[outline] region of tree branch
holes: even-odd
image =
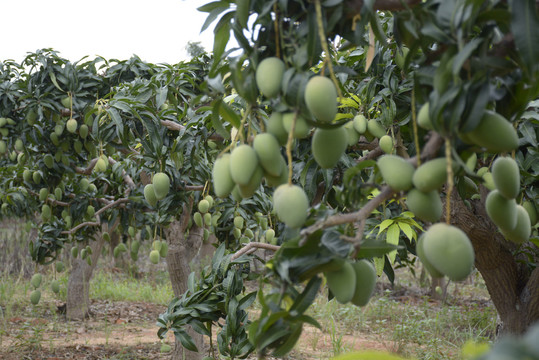
[[[63,235],[70,235],[74,233],[80,229],[86,226],[98,226],[101,224],[98,222],[92,222],[88,221],[90,222],[84,222],[76,226],[69,230],[63,231],[60,233]]]
[[[358,211],[352,213],[340,214],[336,214],[321,220],[310,226],[302,230],[300,234],[303,238],[300,243],[300,246],[304,244],[308,236],[319,230],[338,225],[360,221],[365,219],[383,202],[389,199],[397,193],[388,186],[384,186],[379,194]],[[436,153],[443,143],[443,138],[438,134],[434,132],[429,133],[430,138],[425,145],[421,154],[421,158],[430,158]],[[406,160],[416,166],[416,157]]]
[[[241,256],[250,252],[257,249],[263,249],[270,250],[275,252],[279,250],[280,246],[268,244],[267,243],[255,242],[249,242],[247,245],[237,252],[231,257],[232,262],[233,261],[237,259]]]
[[[88,175],[91,174],[92,171],[96,164],[98,160],[98,158],[96,158],[91,160],[87,168],[84,169],[79,167],[75,167],[75,171],[80,174],[84,175]]]
[[[129,202],[129,199],[125,198],[121,198],[109,203],[103,207],[96,211],[95,215],[97,216],[101,214],[105,211],[120,204],[124,203]]]

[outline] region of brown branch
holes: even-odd
[[[185,129],[185,126],[182,125],[173,121],[167,120],[161,120],[161,124],[167,128],[168,129],[174,131],[181,131]]]
[[[397,193],[388,186],[384,186],[379,194],[358,211],[351,213],[333,215],[321,220],[310,226],[304,229],[300,233],[303,238],[300,243],[300,246],[306,242],[308,236],[319,230],[338,225],[357,222],[367,218],[381,203],[389,199]],[[443,143],[443,138],[435,132],[429,132],[430,137],[425,145],[421,154],[421,158],[430,158],[436,153]],[[415,166],[416,164],[416,160],[415,157],[407,160]]]
[[[257,242],[249,242],[247,245],[237,252],[231,257],[232,262],[233,261],[237,259],[241,256],[248,253],[256,251],[256,249],[263,249],[270,250],[275,252],[279,250],[280,246],[263,243]]]
[[[80,229],[86,226],[98,226],[101,224],[98,222],[84,222],[76,226],[69,230],[63,231],[60,233],[64,235],[69,235],[74,233]]]
[[[136,186],[134,182],[130,176],[124,171],[126,170],[122,170],[122,176],[127,185],[129,186],[130,190],[127,190],[126,192],[126,196],[128,196],[131,190],[136,188]],[[117,163],[112,157],[108,157],[109,163],[111,163],[113,165]]]
[[[105,211],[120,204],[125,203],[130,201],[129,199],[125,198],[121,198],[111,202],[110,202],[106,205],[98,210],[95,214],[97,216],[101,214]]]
[[[66,207],[69,206],[69,203],[63,202],[64,201],[54,200],[47,197],[47,200],[44,202],[49,202],[54,205]],[[39,194],[30,189],[27,189],[28,193],[29,193],[34,196],[38,197],[39,195]]]
[[[75,171],[80,174],[85,175],[90,175],[95,166],[98,160],[98,158],[96,158],[91,160],[87,168],[84,169],[79,167],[75,167]]]
[[[332,215],[302,230],[300,235],[304,238],[300,244],[301,247],[308,236],[319,230],[338,225],[349,223],[356,222],[368,217],[381,203],[391,198],[396,192],[388,186],[384,186],[379,194],[368,202],[367,204],[358,211],[350,213]]]

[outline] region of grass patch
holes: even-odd
[[[102,270],[95,273],[90,283],[90,298],[102,300],[141,302],[148,302],[163,305],[167,305],[173,297],[173,292],[170,281],[157,281],[154,279],[149,279],[148,276],[138,279],[121,274],[113,274]]]
[[[368,337],[378,342],[386,344],[387,350],[420,360],[431,360],[460,359],[460,350],[467,341],[482,342],[491,342],[494,336],[496,320],[496,310],[492,305],[459,296],[446,303],[429,301],[430,297],[417,295],[396,297],[393,291],[387,290],[375,295],[365,307],[360,308],[351,304],[342,305],[333,300],[328,302],[326,296],[319,296],[309,311],[321,324],[323,332],[331,335],[335,354],[342,350],[339,336],[346,334],[361,337]],[[473,285],[458,284],[458,287],[481,286],[479,282]]]

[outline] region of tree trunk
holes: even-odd
[[[81,320],[89,316],[89,307],[90,303],[89,296],[89,283],[99,258],[105,241],[103,239],[100,232],[98,232],[95,240],[90,240],[90,246],[92,250],[91,260],[91,266],[86,261],[81,259],[80,256],[73,260],[72,267],[68,282],[66,312],[66,316],[68,320]]]
[[[514,334],[522,334],[530,325],[539,320],[539,266],[532,270],[525,264],[529,255],[533,257],[532,253],[514,256],[517,245],[506,240],[486,213],[484,202],[488,191],[481,185],[481,200],[470,201],[469,208],[462,200],[455,190],[451,199],[451,223],[462,229],[468,236],[472,242],[475,253],[475,266],[482,275],[492,300],[498,312],[500,321],[497,330],[498,335],[509,333]],[[539,259],[535,258],[535,264],[539,263]],[[520,258],[525,262],[517,262]],[[520,251],[526,251],[523,246]],[[531,248],[535,246],[530,243]]]
[[[203,229],[193,226],[189,231],[189,235],[185,236],[186,230],[190,215],[190,207],[184,206],[183,213],[180,220],[171,223],[165,232],[169,248],[166,260],[173,291],[176,297],[180,297],[187,289],[187,280],[190,273],[190,263],[192,259],[196,257],[203,241]],[[204,340],[202,335],[195,332],[189,327],[185,329],[192,338],[200,352],[192,352],[184,349],[180,342],[176,339],[175,344],[175,348],[172,355],[172,360],[200,360],[204,352]]]

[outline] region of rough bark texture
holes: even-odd
[[[96,240],[90,242],[90,247],[92,248],[91,265],[87,264],[86,260],[83,260],[79,257],[73,260],[72,267],[68,282],[66,312],[66,316],[68,320],[81,320],[89,316],[90,299],[89,301],[89,283],[105,242],[99,232],[96,236]]]
[[[475,253],[475,266],[481,273],[498,313],[500,321],[497,331],[499,335],[507,333],[521,334],[533,323],[539,321],[539,266],[532,271],[524,264],[516,261],[520,258],[513,255],[516,245],[504,239],[486,213],[484,202],[479,200],[471,201],[469,208],[461,199],[455,190],[451,199],[451,223],[462,229],[468,236],[472,242]],[[487,191],[481,186],[481,198],[485,200]],[[527,260],[526,256],[521,254],[523,260]],[[539,259],[535,258],[535,263],[539,263]]]
[[[181,296],[187,289],[187,279],[190,273],[190,261],[196,257],[203,242],[203,230],[194,226],[190,229],[188,237],[185,234],[190,215],[190,210],[184,205],[184,210],[180,220],[170,224],[165,233],[168,242],[169,248],[166,260],[173,291],[176,297]],[[172,355],[172,360],[201,360],[204,349],[204,341],[203,336],[195,332],[189,327],[186,331],[190,334],[199,350],[198,354],[184,349],[179,341],[176,339],[174,351]]]

